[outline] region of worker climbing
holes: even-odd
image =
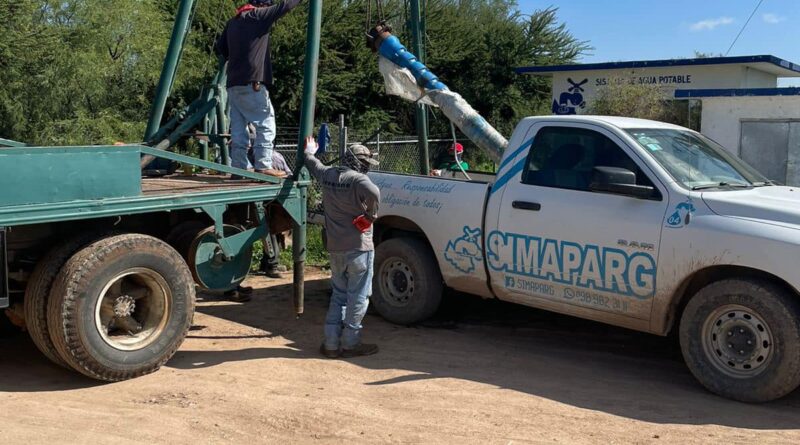
[[[273,168],[272,155],[276,130],[274,109],[270,100],[270,89],[273,83],[273,74],[270,51],[270,32],[276,21],[300,4],[300,0],[286,0],[276,5],[273,0],[251,0],[239,8],[233,18],[229,20],[216,44],[216,52],[228,61],[227,68],[227,88],[230,107],[231,145],[231,163],[233,167],[251,170],[280,178],[287,177],[284,171]],[[247,158],[248,142],[247,123],[251,121],[256,128],[256,138],[252,148],[254,156],[254,166]]]

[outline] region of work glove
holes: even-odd
[[[372,226],[372,222],[364,215],[360,215],[353,220],[353,224],[362,234],[367,232]]]
[[[305,142],[304,153],[308,156],[314,156],[319,148],[317,143],[312,136],[307,136]]]

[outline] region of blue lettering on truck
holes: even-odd
[[[654,297],[656,285],[656,262],[650,254],[639,252],[630,254],[620,249],[590,245],[583,245],[572,242],[497,231],[493,231],[487,237],[486,261],[491,270],[522,276],[532,277],[562,284],[632,296],[642,300]]]

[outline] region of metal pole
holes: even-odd
[[[345,149],[347,142],[347,129],[345,125],[345,118],[344,114],[339,114],[339,139],[338,156],[340,160],[343,159],[345,153]]]
[[[195,0],[181,0],[176,17],[170,41],[165,58],[156,93],[151,110],[150,116],[144,138],[146,142],[155,135],[159,128],[176,73],[180,57],[189,28]]]
[[[313,130],[318,72],[318,65],[320,44],[322,6],[322,0],[309,0],[309,7],[303,89],[303,99],[301,112],[299,137],[296,156],[298,168],[296,168],[295,179],[308,179],[309,175],[307,170],[304,166],[304,143],[306,137],[312,135]],[[293,300],[295,312],[298,317],[304,312],[304,268],[306,255],[307,205],[307,185],[299,186],[301,208],[300,221],[293,224],[293,260],[294,264],[293,275]]]
[[[426,105],[421,104],[416,104],[416,124],[418,136],[419,164],[421,174],[426,175],[430,174],[430,168],[428,138],[428,122]],[[410,4],[411,16],[409,24],[412,40],[413,51],[418,60],[423,63],[425,58],[421,27],[420,10],[420,4],[419,0],[410,0]]]

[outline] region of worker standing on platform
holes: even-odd
[[[260,173],[278,177],[286,177],[286,173],[273,168],[272,157],[276,128],[274,110],[270,101],[269,90],[273,82],[273,77],[270,52],[270,32],[275,22],[297,6],[301,0],[286,0],[276,5],[273,0],[250,0],[247,4],[239,8],[235,17],[228,22],[216,44],[216,51],[228,61],[227,72],[227,88],[230,107],[231,131],[231,162],[234,167],[245,169],[253,169]],[[255,156],[255,166],[247,158],[247,147],[248,143],[247,122],[252,122],[256,128],[256,139],[252,148]]]
[[[372,224],[377,217],[380,194],[378,187],[366,175],[371,166],[378,165],[369,149],[362,145],[351,145],[343,158],[342,167],[327,167],[315,157],[318,147],[313,138],[307,137],[305,144],[306,166],[311,174],[321,184],[325,219],[325,244],[330,256],[332,293],[324,330],[325,340],[321,347],[321,353],[328,358],[361,356],[378,353],[378,345],[361,343],[362,321],[366,313],[372,291],[374,252]]]

